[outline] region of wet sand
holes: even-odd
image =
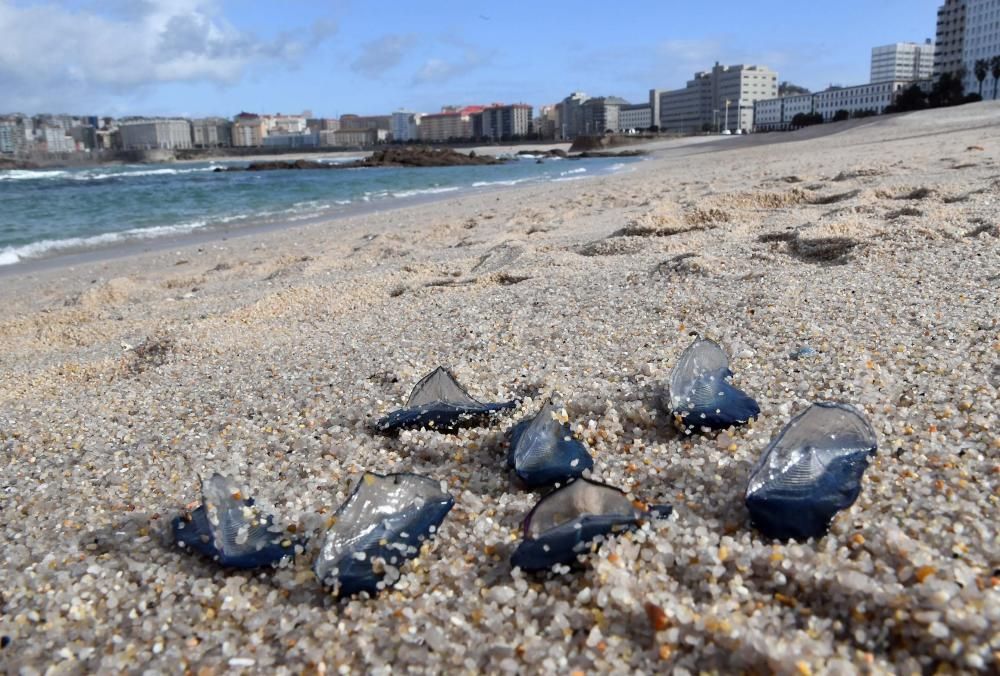
[[[1000,667],[1000,555],[996,519],[1000,505],[1000,104],[984,103],[782,135],[765,135],[693,145],[670,141],[626,174],[461,197],[316,224],[23,271],[0,282],[0,448],[3,452],[2,664],[10,672],[67,671],[441,673],[696,673],[701,670],[800,673],[995,671]],[[508,564],[524,517],[540,495],[515,486],[504,466],[506,431],[553,395],[561,397],[573,428],[594,455],[593,477],[674,509],[673,517],[609,539],[571,572],[528,576]],[[879,436],[879,452],[863,479],[861,496],[820,541],[780,544],[752,530],[742,499],[749,470],[769,441],[793,415],[819,400],[845,401],[864,411]],[[309,570],[319,532],[363,471],[416,472],[444,481],[457,502],[435,537],[404,569],[396,587],[374,599],[333,600]],[[237,475],[263,506],[313,542],[291,568],[256,573],[227,571],[171,545],[167,521],[198,498],[198,476],[216,471]],[[758,399],[763,413],[752,426],[685,438],[660,405],[670,370],[694,332],[718,340],[731,356],[735,384]],[[474,397],[487,402],[521,398],[517,412],[452,436],[417,430],[389,438],[372,434],[371,422],[405,402],[412,384],[438,364],[449,366]],[[819,353],[806,361],[788,354],[807,344]]]

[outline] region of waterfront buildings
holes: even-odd
[[[898,81],[872,83],[850,87],[832,87],[818,93],[759,100],[755,102],[753,128],[759,131],[782,130],[792,126],[792,121],[797,114],[819,113],[825,122],[832,120],[839,111],[844,111],[853,116],[859,113],[882,114],[888,106],[892,105],[902,91],[913,84],[911,80]]]
[[[340,123],[338,118],[309,118],[306,122],[307,130],[311,133],[316,133],[324,131],[336,131],[340,129]]]
[[[307,132],[307,117],[303,115],[290,115],[278,113],[279,114],[265,116],[267,131],[267,135],[276,134],[299,134]]]
[[[263,140],[263,147],[268,148],[314,148],[321,145],[320,132],[311,133],[305,132],[299,133],[269,133]]]
[[[123,150],[180,149],[192,148],[191,124],[188,120],[177,118],[137,118],[120,121],[119,126]]]
[[[555,105],[544,105],[539,110],[539,115],[533,120],[533,130],[539,140],[555,140],[559,124],[559,118],[558,107]]]
[[[328,131],[320,132],[321,145],[337,147],[367,147],[386,142],[389,138],[389,131],[373,128],[366,129],[342,129],[335,131]]]
[[[191,126],[193,147],[200,148],[229,147],[233,142],[233,122],[224,118],[213,117],[191,120]]]
[[[492,104],[473,116],[473,137],[488,139],[495,141],[508,141],[527,137],[532,132],[532,106],[525,104],[514,104],[510,105]]]
[[[340,116],[340,130],[356,130],[375,129],[382,130],[388,133],[391,131],[392,119],[392,115],[385,115],[363,116],[352,114],[345,114]]]
[[[979,60],[990,61],[993,57],[1000,56],[1000,0],[965,0],[965,31],[963,43],[962,58],[964,69],[964,85],[966,93],[979,92],[979,82],[975,75],[975,63]]]
[[[415,141],[419,139],[419,126],[423,114],[404,110],[394,112],[391,116],[390,133],[394,141],[404,142]]]
[[[872,48],[870,75],[870,83],[897,81],[913,81],[930,79],[934,73],[935,43],[928,38],[923,44],[910,42],[898,43]]]
[[[618,130],[623,131],[632,131],[630,130],[643,131],[648,130],[653,124],[651,106],[647,103],[641,104],[633,104],[621,106],[618,113]]]
[[[441,113],[425,115],[421,117],[418,134],[419,140],[423,142],[441,142],[453,140],[467,140],[473,138],[473,126],[472,115],[483,112],[484,106],[468,106],[460,108],[451,106],[445,108]]]
[[[0,119],[0,153],[23,155],[28,153],[30,146],[31,133],[29,128],[30,120],[22,116],[13,116],[8,118]]]
[[[583,117],[582,104],[590,98],[583,92],[573,92],[556,105],[558,118],[557,138],[565,140],[572,139],[583,133]]]
[[[935,60],[933,74],[936,79],[945,73],[955,73],[960,71],[963,65],[966,13],[966,0],[945,0],[937,12]]]
[[[693,79],[688,81],[685,88],[671,91],[650,90],[651,111],[659,108],[659,127],[661,131],[691,133],[726,128],[732,130],[750,128],[753,122],[754,103],[758,100],[776,98],[778,86],[777,73],[764,66],[756,65],[741,65],[723,66],[716,63],[712,70],[696,73]]]
[[[603,96],[586,99],[581,105],[581,120],[582,127],[578,130],[580,134],[591,135],[599,135],[609,132],[616,132],[620,128],[619,121],[619,115],[621,107],[629,105],[628,101],[616,96]]]

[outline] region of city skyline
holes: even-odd
[[[450,103],[526,102],[536,105],[559,102],[569,91],[582,90],[593,96],[616,95],[633,102],[645,101],[650,88],[677,88],[713,63],[758,63],[773,68],[784,79],[813,89],[867,81],[871,46],[933,38],[938,0],[890,0],[788,9],[786,3],[764,1],[748,11],[733,1],[696,6],[674,2],[633,13],[618,12],[612,17],[597,4],[579,3],[573,13],[560,8],[514,4],[502,9],[449,1],[425,6],[392,4],[378,14],[357,2],[310,3],[294,2],[277,7],[205,0],[148,0],[144,3],[76,1],[53,3],[0,0],[0,32],[13,38],[0,45],[0,86],[4,87],[3,112],[131,115],[232,116],[238,109],[292,112],[310,108],[317,116],[387,113],[400,108],[433,112]]]

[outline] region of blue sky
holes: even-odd
[[[400,108],[434,113],[442,105],[522,101],[537,106],[555,102],[573,91],[645,101],[650,87],[675,88],[712,63],[758,63],[777,69],[780,78],[818,90],[832,83],[855,84],[867,81],[872,46],[934,37],[937,0],[776,0],[693,2],[517,2],[486,3],[469,0],[380,1],[328,0],[265,2],[250,0],[67,0],[63,2],[0,0],[0,112],[61,112],[104,114],[231,115],[242,110],[267,112],[312,110],[317,116],[387,113]],[[641,13],[616,9],[648,5]]]

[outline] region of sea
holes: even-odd
[[[242,227],[327,221],[335,228],[337,214],[471,192],[502,189],[514,185],[578,181],[627,170],[638,158],[539,159],[532,156],[520,156],[498,165],[427,168],[356,168],[337,170],[285,170],[242,172],[216,172],[217,168],[246,165],[248,161],[126,165],[105,165],[87,168],[0,171],[0,266],[119,245],[123,243],[222,229],[232,232]],[[358,158],[314,158],[329,163],[346,162]]]

